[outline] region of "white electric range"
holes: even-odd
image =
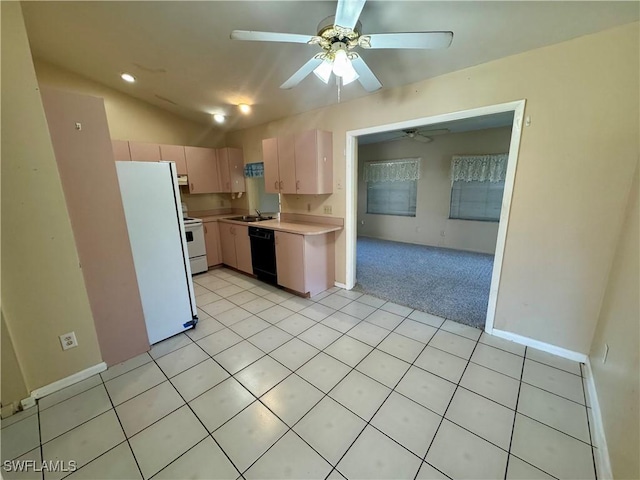
[[[208,271],[203,223],[201,219],[188,217],[183,217],[189,259],[192,275]]]

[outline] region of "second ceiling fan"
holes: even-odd
[[[324,82],[328,83],[332,73],[345,85],[357,79],[366,91],[373,92],[383,86],[355,49],[438,49],[450,47],[453,37],[453,32],[445,31],[386,33],[363,35],[358,20],[366,0],[338,0],[336,14],[324,20],[318,27],[317,35],[312,36],[297,34],[235,30],[231,34],[231,39],[238,40],[318,44],[323,50],[314,56],[279,87],[283,89],[293,88],[313,72]]]

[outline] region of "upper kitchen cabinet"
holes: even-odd
[[[150,143],[135,142],[129,141],[129,148],[131,156],[131,161],[144,161],[157,162],[161,160],[160,150],[160,146],[158,144]]]
[[[263,157],[265,176],[265,192],[272,193],[296,194],[295,147],[295,142],[293,134],[276,138],[267,139],[263,140]]]
[[[219,166],[218,166],[216,150],[211,148],[195,147],[188,146],[184,147],[187,171],[189,182],[189,193],[193,194],[206,193],[215,193],[221,191],[220,184]]]
[[[294,148],[296,180],[296,194],[327,194],[332,193],[333,181],[333,155],[332,132],[313,130],[294,134],[295,144]]]
[[[131,156],[129,148],[129,142],[125,140],[115,140],[111,139],[112,147],[115,161],[131,161]]]
[[[265,191],[272,193],[295,194],[325,194],[332,193],[333,181],[333,157],[332,132],[312,130],[291,135],[263,140],[263,157],[265,173]]]
[[[178,175],[187,175],[187,169],[185,153],[185,147],[176,145],[160,145],[160,156],[161,160],[166,161],[171,161],[175,162]]]
[[[241,149],[225,147],[217,150],[217,157],[219,166],[220,174],[221,191],[234,193],[241,192],[245,192],[244,167],[243,153]]]

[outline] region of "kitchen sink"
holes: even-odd
[[[257,222],[269,220],[273,219],[273,217],[271,216],[265,216],[247,215],[243,215],[245,216],[241,216],[226,218],[229,220],[239,221],[244,222]]]

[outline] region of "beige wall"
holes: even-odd
[[[209,147],[223,147],[224,132],[217,130],[212,126],[203,125],[178,116],[70,71],[36,58],[34,62],[38,81],[41,85],[45,85],[63,90],[104,98],[111,137],[115,139],[160,143]]]
[[[100,97],[104,99],[111,138],[117,139],[167,144],[212,147],[224,147],[224,132],[215,128],[190,121],[82,76],[42,60],[35,59],[35,66],[39,85],[53,87],[63,90]],[[182,199],[192,211],[231,207],[231,199],[229,194],[212,194],[190,195],[181,192]]]
[[[282,211],[321,214],[323,205],[332,205],[335,216],[344,217],[346,202],[346,131],[523,99],[527,99],[526,114],[531,117],[531,125],[523,130],[495,320],[496,328],[583,353],[589,350],[609,267],[611,263],[633,168],[638,157],[638,65],[639,51],[638,22],[628,25],[480,65],[401,88],[383,90],[379,93],[226,135],[228,145],[242,146],[247,161],[261,161],[261,139],[313,128],[334,131],[334,194],[327,196],[283,196]],[[339,283],[346,280],[346,236],[343,231],[336,239],[336,278]]]
[[[498,222],[488,222],[448,219],[451,189],[451,156],[457,154],[483,154],[508,152],[511,135],[511,126],[463,133],[434,136],[432,143],[423,143],[409,139],[360,146],[358,152],[358,235],[374,237],[403,242],[466,250],[494,254],[498,229]],[[408,217],[384,215],[372,215],[366,213],[366,183],[363,178],[364,165],[367,161],[386,160],[413,157],[421,157],[421,175],[417,185],[417,204],[415,217]]]
[[[12,341],[9,334],[4,317],[4,314],[0,314],[1,326],[0,338],[1,340],[1,368],[0,375],[1,379],[0,386],[1,397],[0,402],[3,407],[12,406],[11,411],[16,410],[19,400],[26,398],[28,394],[22,373],[15,354]]]
[[[639,413],[640,317],[639,297],[640,287],[639,274],[640,258],[639,217],[640,213],[639,206],[640,199],[638,183],[639,172],[636,168],[634,185],[629,199],[623,230],[619,240],[591,350],[590,359],[610,456],[614,478],[627,479],[640,479],[640,467],[638,453],[640,449],[639,429],[640,421]],[[602,363],[605,343],[610,347],[606,363]]]
[[[36,79],[19,2],[1,2],[2,40],[1,44],[2,78],[1,112],[2,128],[2,309],[27,389],[32,390],[102,362],[99,347],[72,231]],[[75,330],[79,347],[62,352],[58,336]]]

